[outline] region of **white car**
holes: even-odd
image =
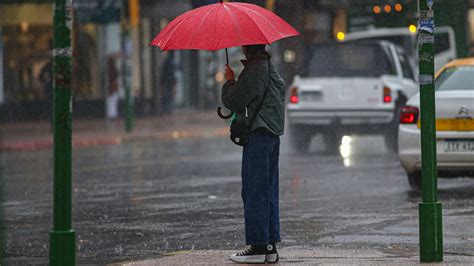
[[[409,28],[376,28],[371,30],[352,32],[347,34],[344,41],[365,40],[384,40],[389,41],[403,48],[411,60],[411,64],[415,65],[417,61],[418,46],[417,45],[417,36],[416,31],[410,31]],[[438,71],[443,66],[457,57],[456,43],[454,30],[448,26],[443,26],[439,27],[436,27],[435,36],[435,71]]]
[[[412,69],[408,63],[408,59],[402,49],[387,41],[361,41],[361,42],[316,44],[309,47],[305,63],[290,87],[287,109],[291,144],[296,151],[307,152],[312,136],[322,134],[325,140],[327,152],[337,152],[343,135],[348,134],[384,134],[388,149],[397,150],[398,114],[399,108],[405,104],[406,100],[417,92],[417,88]]]
[[[439,71],[435,82],[436,92],[435,96],[437,132],[436,131],[437,164],[440,177],[465,176],[474,176],[474,58],[454,60]],[[418,93],[407,102],[407,106],[402,107],[400,115],[399,136],[399,155],[401,163],[407,174],[410,186],[414,189],[421,189],[421,145],[419,115],[420,97]]]

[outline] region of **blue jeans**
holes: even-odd
[[[280,241],[279,208],[279,151],[280,141],[279,136],[276,136],[263,129],[258,129],[250,134],[249,143],[243,148],[242,173],[242,197],[244,205],[245,231],[247,245],[264,245]]]

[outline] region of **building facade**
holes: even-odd
[[[160,115],[163,111],[165,101],[171,101],[174,109],[212,109],[219,104],[220,88],[222,84],[225,56],[223,51],[212,52],[202,51],[173,51],[173,61],[165,67],[172,67],[175,84],[171,99],[166,98],[169,93],[162,85],[165,58],[171,53],[162,51],[157,47],[147,47],[150,42],[168,22],[180,14],[193,8],[217,2],[219,0],[140,0],[139,24],[127,35],[123,35],[122,20],[128,16],[129,0],[78,0],[74,2],[73,51],[73,93],[75,117],[104,117],[107,92],[107,79],[106,62],[109,57],[119,57],[119,68],[123,63],[130,66],[130,71],[122,73],[120,89],[123,93],[124,84],[130,84],[135,100],[136,115]],[[2,0],[0,6],[0,121],[50,119],[51,105],[45,85],[45,68],[51,60],[52,18],[52,0],[26,0],[12,1]],[[270,46],[272,59],[289,84],[302,61],[307,43],[333,41],[339,34],[375,27],[405,27],[416,22],[417,0],[241,0],[271,9],[301,32],[301,36],[282,40]],[[474,53],[474,0],[435,0],[436,25],[449,25],[455,28],[459,57]],[[232,67],[239,69],[241,56],[240,48],[230,49]]]

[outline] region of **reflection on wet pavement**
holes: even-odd
[[[139,259],[156,258],[166,253],[183,250],[214,249],[228,250],[241,248],[244,240],[242,210],[240,195],[240,170],[241,148],[231,144],[227,138],[207,139],[193,139],[179,138],[174,140],[163,140],[79,149],[75,150],[73,168],[74,186],[74,228],[77,233],[78,263],[94,263],[99,264]],[[418,212],[419,194],[411,192],[396,155],[387,153],[382,138],[346,136],[342,139],[339,154],[327,155],[319,138],[313,141],[311,152],[304,154],[292,153],[285,137],[282,142],[281,169],[281,227],[284,247],[323,247],[343,249],[378,249],[388,253],[417,255],[418,247]],[[51,153],[47,151],[29,152],[5,153],[5,190],[4,199],[5,247],[7,262],[24,264],[31,263],[47,263],[48,233],[51,227],[51,166]],[[474,255],[474,179],[440,179],[440,199],[443,203],[445,242],[445,251]]]

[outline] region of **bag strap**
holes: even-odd
[[[250,130],[252,129],[254,122],[260,111],[261,107],[262,107],[268,91],[271,83],[271,74],[270,59],[268,59],[268,73],[269,77],[268,81],[267,86],[264,93],[262,97],[262,99],[255,112],[253,116],[250,121]]]

